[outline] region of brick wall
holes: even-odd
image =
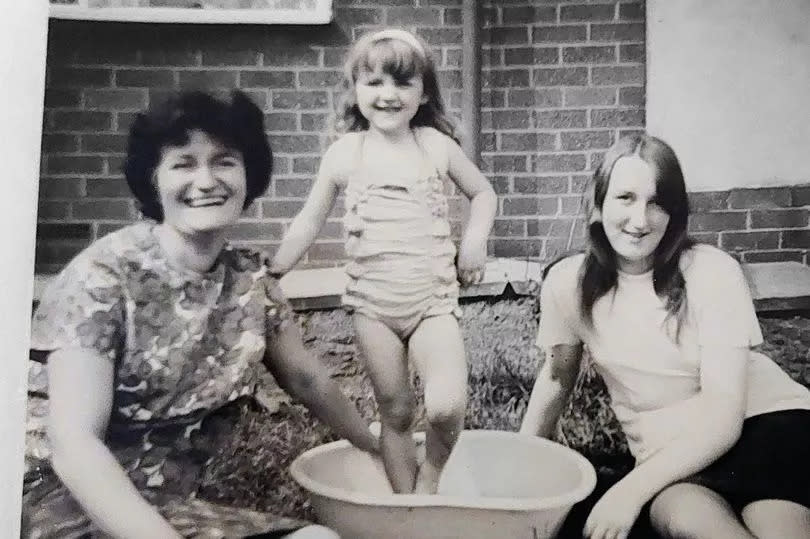
[[[134,113],[172,89],[199,88],[223,92],[235,86],[245,89],[265,110],[270,139],[278,159],[271,190],[249,210],[233,238],[273,250],[308,191],[327,140],[323,130],[336,96],[333,90],[347,45],[361,32],[380,25],[401,25],[415,30],[431,44],[439,60],[446,101],[457,116],[461,100],[461,0],[335,0],[335,22],[326,26],[254,26],[160,25],[53,21],[50,26],[37,255],[37,271],[55,271],[91,241],[138,217],[120,172],[127,130]],[[546,2],[500,0],[483,6],[482,167],[500,195],[498,216],[490,247],[491,255],[546,258],[561,250],[574,224],[581,186],[601,154],[621,132],[641,128],[644,120],[644,6],[640,1]],[[335,264],[343,257],[343,233],[338,207],[304,263],[311,266]]]
[[[810,185],[797,186],[694,193],[690,196],[693,213],[690,222],[691,235],[701,241],[718,246],[733,254],[741,261],[750,262],[795,261],[810,264]]]

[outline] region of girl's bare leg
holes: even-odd
[[[383,323],[361,314],[355,314],[353,318],[359,351],[373,386],[381,418],[380,448],[385,470],[394,492],[399,493],[409,493],[413,492],[417,467],[416,449],[411,430],[415,412],[415,398],[411,387],[405,347],[397,335]]]
[[[467,364],[461,332],[456,318],[449,314],[424,319],[411,336],[409,343],[409,352],[419,371],[424,386],[426,411],[428,423],[426,430],[426,459],[418,474],[416,491],[431,494],[436,492],[441,472],[463,428],[467,399]]]

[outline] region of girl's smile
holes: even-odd
[[[355,86],[356,102],[361,113],[368,121],[370,127],[387,134],[400,133],[410,128],[410,122],[417,112],[420,105],[428,101],[423,91],[423,84],[421,76],[415,76],[405,80],[397,78],[378,67],[374,71],[366,70],[360,71]]]

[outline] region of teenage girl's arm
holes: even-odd
[[[292,222],[285,236],[274,257],[271,272],[275,274],[284,274],[291,270],[313,243],[323,226],[337,198],[339,187],[337,171],[340,167],[340,162],[346,157],[348,136],[344,136],[329,147],[323,156],[317,177],[306,201],[302,209]]]
[[[156,509],[143,499],[119,463],[103,442],[112,407],[114,376],[113,362],[94,350],[82,348],[55,349],[48,358],[49,389],[50,404],[48,434],[52,449],[52,466],[61,480],[98,528],[115,538],[176,538],[181,537],[163,518]]]
[[[365,451],[376,452],[378,448],[378,441],[372,434],[353,403],[343,394],[337,384],[330,376],[327,368],[305,349],[300,330],[296,324],[290,323],[282,327],[272,339],[268,339],[265,359],[265,363],[282,388],[298,399],[316,416],[327,424],[339,435],[347,439],[355,446]]]
[[[701,347],[701,357],[706,358],[701,364],[701,391],[695,396],[677,406],[691,418],[691,425],[672,442],[640,464],[606,493],[594,507],[586,524],[586,536],[595,538],[612,537],[618,533],[628,533],[644,504],[666,487],[704,468],[716,460],[734,445],[740,436],[745,413],[749,348],[727,347],[719,346]]]
[[[487,241],[491,231],[497,209],[497,197],[490,183],[477,167],[464,153],[459,145],[452,141],[449,137],[445,137],[448,157],[448,173],[459,188],[470,201],[469,217],[460,245],[458,261],[459,276],[463,285],[482,281],[486,261]]]
[[[525,434],[548,437],[552,434],[557,421],[574,386],[580,367],[582,355],[582,345],[561,344],[551,347],[546,353],[546,360],[538,373],[520,429],[520,433]]]

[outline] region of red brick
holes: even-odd
[[[619,4],[619,20],[645,20],[645,13],[644,2],[639,3],[623,3]]]
[[[580,194],[575,196],[570,196],[560,197],[560,202],[561,206],[560,211],[560,215],[579,216],[584,212],[584,203],[583,198]]]
[[[641,107],[645,105],[645,100],[646,96],[644,87],[625,87],[619,89],[619,104],[626,106],[637,106]]]
[[[526,151],[553,150],[555,146],[555,136],[551,134],[531,133],[502,133],[500,136],[500,150],[513,152],[516,151]]]
[[[781,210],[771,209],[773,210],[755,210],[751,211],[751,229],[764,228],[803,228],[808,226],[808,211],[803,209]]]
[[[779,250],[777,251],[751,251],[743,253],[743,260],[748,263],[779,262],[793,261],[800,262],[804,261],[804,251],[786,250]]]
[[[584,192],[586,185],[591,181],[592,175],[571,175],[571,185],[570,192],[575,193],[580,193]]]
[[[317,171],[321,160],[319,156],[315,156],[311,157],[295,157],[293,160],[292,172],[296,174],[315,174]]]
[[[728,209],[728,197],[729,193],[726,191],[708,191],[706,192],[692,192],[688,194],[691,210],[694,212],[701,212]]]
[[[559,50],[555,47],[513,47],[503,49],[504,59],[504,63],[509,66],[521,65],[556,64],[559,60]],[[496,49],[497,53],[501,51]]]
[[[293,218],[299,213],[303,205],[303,200],[263,200],[261,204],[261,216],[265,218]]]
[[[108,112],[90,111],[70,111],[55,110],[46,112],[50,119],[50,128],[54,131],[101,131],[110,130],[112,125],[112,114]]]
[[[481,114],[481,120],[482,128],[487,129],[526,129],[530,127],[531,121],[531,112],[524,110],[505,110],[503,111],[486,111]]]
[[[90,156],[49,155],[46,161],[46,169],[49,174],[97,174],[103,172],[104,160],[100,157]]]
[[[760,250],[775,249],[779,247],[779,233],[775,231],[763,232],[725,232],[721,233],[721,247],[725,249],[738,251],[743,250]],[[791,245],[785,244],[786,247],[794,247],[800,245]]]
[[[483,36],[488,43],[495,45],[503,45],[528,44],[530,34],[528,28],[525,26],[501,27],[488,28],[483,30]]]
[[[268,113],[264,115],[265,129],[270,132],[289,132],[296,131],[298,126],[297,121],[296,114],[291,112],[278,112],[276,113]]]
[[[645,115],[643,109],[617,109],[613,110],[591,110],[591,127],[620,127],[643,126],[645,122]]]
[[[202,51],[201,61],[203,66],[246,66],[259,65],[259,53],[251,50],[230,50],[219,48],[208,49]]]
[[[299,71],[298,74],[299,87],[304,88],[333,88],[337,86],[342,79],[342,71],[330,70],[328,71]]]
[[[592,171],[596,170],[603,160],[604,156],[604,152],[591,152],[588,156],[589,163],[588,170]]]
[[[383,13],[381,9],[367,8],[351,8],[342,7],[334,9],[334,19],[337,24],[349,26],[370,25],[376,25],[382,23],[383,19]]]
[[[549,172],[553,173],[566,172],[573,172],[585,170],[586,164],[585,155],[576,153],[578,154],[541,154],[532,156],[532,170],[536,172]]]
[[[463,35],[461,28],[419,28],[417,34],[421,37],[429,44],[457,44],[462,42]]]
[[[123,175],[123,167],[125,159],[125,155],[111,155],[109,154],[103,157],[106,163],[106,168],[108,175]]]
[[[690,237],[699,243],[707,244],[715,246],[720,247],[720,235],[717,233],[695,233],[690,235]]]
[[[501,195],[509,193],[511,191],[509,183],[509,178],[505,176],[494,176],[488,178],[497,195]]]
[[[328,221],[325,223],[318,236],[319,238],[332,239],[344,239],[344,232],[342,222],[338,220],[339,221]]]
[[[131,200],[113,199],[100,199],[95,200],[76,202],[73,205],[73,215],[74,219],[91,220],[105,219],[114,220],[130,220],[134,218]]]
[[[201,63],[201,55],[200,51],[184,50],[150,49],[150,50],[141,50],[140,65],[188,67],[199,66]]]
[[[542,251],[543,244],[541,240],[500,240],[495,242],[489,241],[489,250],[495,257],[518,258],[535,257],[539,257]]]
[[[346,258],[346,255],[344,247],[345,246],[344,242],[317,242],[309,249],[307,255],[310,260],[326,260],[333,261]]]
[[[615,15],[615,5],[598,4],[596,5],[573,5],[560,7],[560,20],[563,22],[573,22],[608,21],[613,20]]]
[[[767,188],[733,189],[729,196],[729,200],[731,208],[752,209],[763,209],[781,207],[789,207],[791,204],[791,191],[789,187],[775,187]]]
[[[84,180],[80,178],[41,178],[39,185],[39,199],[50,199],[77,198],[83,196],[84,190]]]
[[[281,223],[273,222],[253,222],[241,221],[229,229],[230,238],[236,241],[245,240],[274,240],[281,241],[284,231]]]
[[[782,232],[782,248],[801,248],[806,249],[810,248],[810,230],[788,230]],[[773,232],[769,232],[766,234],[773,234]]]
[[[263,66],[296,66],[300,67],[311,66],[317,66],[319,62],[319,52],[316,50],[307,46],[306,48],[299,46],[289,46],[285,47],[271,47],[263,52]]]
[[[567,192],[568,182],[567,177],[563,176],[533,176],[529,177],[517,176],[513,178],[514,186],[514,192],[517,194],[561,194]]]
[[[462,88],[462,75],[461,70],[457,70],[443,69],[438,72],[438,81],[441,89],[456,88]]]
[[[591,26],[590,41],[632,41],[643,42],[645,39],[645,25],[642,23],[618,23],[614,24],[595,24]]]
[[[312,185],[312,180],[309,178],[273,178],[274,190],[274,194],[276,197],[287,198],[305,198],[310,192]]]
[[[508,90],[508,106],[515,108],[554,108],[562,106],[562,91],[558,88],[545,88],[536,90],[528,89],[518,89]]]
[[[399,26],[412,25],[434,25],[441,20],[441,12],[439,9],[430,7],[391,7],[386,10],[386,24]]]
[[[112,81],[112,71],[108,69],[72,68],[59,67],[50,69],[48,75],[48,87],[55,88],[77,87],[84,88],[90,87],[94,88],[110,86]]]
[[[90,240],[60,240],[56,241],[36,241],[35,256],[36,271],[44,273],[54,273],[60,269],[90,244]]]
[[[216,88],[227,89],[235,88],[237,85],[237,77],[238,73],[235,71],[195,70],[179,71],[179,87],[182,89],[203,89],[208,90]]]
[[[497,173],[518,172],[527,172],[527,155],[521,155],[494,154],[496,155],[484,155],[482,158],[482,166],[485,170]]]
[[[746,229],[747,212],[719,211],[708,213],[695,213],[690,216],[689,227],[690,231],[699,232],[719,232],[733,230],[742,230]]]
[[[794,186],[791,188],[792,198],[792,206],[810,206],[810,185],[801,185],[799,186]]]
[[[37,211],[37,219],[41,221],[46,220],[54,220],[63,221],[68,218],[69,203],[64,201],[59,201],[43,200],[40,198]]]
[[[616,61],[616,50],[615,46],[574,46],[572,47],[563,47],[562,52],[563,63],[610,63]]]
[[[482,74],[482,88],[502,87],[511,88],[520,86],[525,87],[529,86],[529,69],[495,69],[491,70],[484,70]]]
[[[461,67],[463,59],[461,49],[455,49],[445,48],[443,58],[442,65],[450,67]],[[491,61],[486,53],[487,48],[482,51],[482,64],[486,66],[487,62]],[[499,61],[492,64],[494,65],[501,65],[504,63]]]
[[[118,230],[119,230],[129,223],[117,222],[119,223],[98,223],[96,230],[96,239],[100,238]]]
[[[505,90],[492,89],[488,90],[483,90],[481,93],[481,102],[483,107],[495,108],[504,107],[506,104],[506,94]],[[509,90],[512,91],[521,91],[528,92],[531,90],[525,89],[521,89],[519,90]]]
[[[81,137],[81,151],[91,153],[126,153],[127,139],[126,135],[110,134],[95,135],[89,134],[83,134]]]
[[[557,9],[553,6],[546,6],[542,7],[536,6],[520,6],[512,7],[506,6],[502,8],[502,19],[505,24],[520,24],[544,22],[556,22],[557,18]]]
[[[574,220],[570,218],[547,218],[527,221],[527,232],[529,236],[539,236],[559,238],[566,238],[570,235]]]
[[[566,150],[583,150],[601,148],[608,148],[613,142],[613,135],[612,131],[575,131],[571,132],[563,132],[560,134],[561,140],[561,149]]]
[[[542,68],[534,69],[532,73],[533,82],[535,86],[574,86],[587,84],[588,80],[588,69],[584,67],[580,67],[572,68],[568,67],[566,68]]]
[[[348,48],[346,47],[326,47],[323,49],[324,53],[324,67],[342,67],[346,59]]]
[[[132,195],[126,181],[122,178],[88,178],[86,181],[86,195],[90,198],[116,198],[131,197]]]
[[[319,136],[315,135],[291,135],[273,135],[269,136],[270,144],[274,151],[281,153],[319,153],[321,149]]]
[[[268,88],[273,89],[277,88],[286,89],[291,89],[295,87],[295,71],[278,71],[265,70],[261,71],[241,71],[239,76],[241,88]]]
[[[641,44],[623,44],[619,46],[619,57],[621,62],[638,62],[643,63],[646,59],[645,45]]]
[[[635,84],[643,84],[645,80],[645,71],[643,66],[612,66],[608,67],[592,67],[592,83],[595,85],[612,85]]]
[[[277,91],[273,90],[271,101],[273,109],[324,109],[328,108],[329,102],[327,93],[322,91],[289,91],[283,90]]]
[[[80,105],[81,97],[79,89],[66,89],[46,88],[45,92],[44,105],[46,109],[57,107],[76,107]]]
[[[537,26],[532,28],[532,41],[535,43],[559,43],[584,42],[587,37],[587,26],[583,25],[567,25],[563,26]]]
[[[597,106],[615,105],[616,101],[616,90],[612,88],[589,88],[565,88],[565,106],[588,106],[590,105]]]
[[[535,125],[541,129],[559,129],[582,128],[587,126],[587,120],[586,111],[582,110],[550,110],[546,111],[534,111]]]
[[[526,221],[523,219],[495,219],[491,236],[494,237],[526,237]]]
[[[79,141],[77,136],[66,134],[43,134],[42,139],[42,151],[49,153],[67,153],[79,151]]]
[[[169,70],[139,69],[135,70],[129,69],[124,69],[115,71],[115,84],[119,87],[136,87],[159,88],[175,88],[175,72]]]

